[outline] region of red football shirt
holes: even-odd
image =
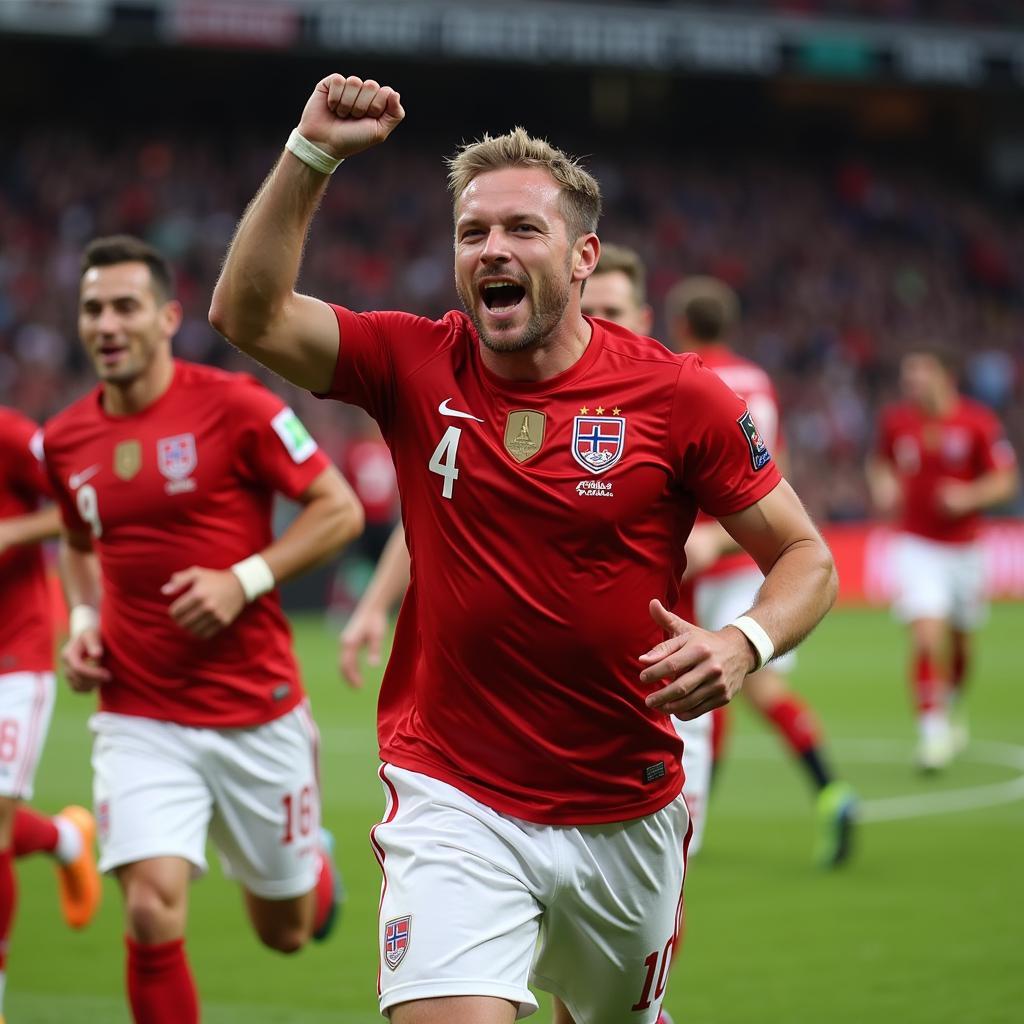
[[[744,401],[767,449],[776,453],[781,447],[780,416],[777,392],[768,374],[759,366],[723,345],[706,346],[700,353],[701,361],[722,379],[724,383]],[[757,566],[746,552],[730,552],[720,558],[704,572],[700,574],[700,578],[718,578],[738,572],[747,572]]]
[[[662,808],[681,790],[680,742],[667,716],[645,707],[638,656],[663,638],[647,612],[653,596],[673,607],[683,566],[683,546],[699,504],[721,515],[752,505],[778,484],[779,476],[770,462],[755,470],[754,443],[743,426],[744,404],[696,360],[605,322],[593,322],[593,338],[579,362],[554,378],[535,383],[505,381],[482,365],[476,333],[466,315],[453,311],[437,322],[400,313],[355,313],[337,307],[341,342],[331,396],[361,405],[377,419],[395,459],[413,573],[380,696],[378,726],[382,759],[445,781],[503,813],[542,823],[582,824],[632,819]]]
[[[220,570],[266,547],[272,539],[271,514],[275,491],[296,499],[329,463],[289,408],[252,378],[178,361],[171,386],[155,403],[136,415],[114,417],[105,413],[98,388],[47,423],[44,438],[47,466],[68,528],[91,531],[102,572],[101,636],[113,681],[99,692],[101,709],[195,726],[223,728],[258,725],[286,713],[301,700],[303,691],[291,647],[291,636],[275,590],[250,604],[230,627],[209,640],[199,639],[176,625],[167,612],[172,601],[159,591],[174,572],[195,565]]]
[[[900,526],[904,531],[945,543],[963,543],[975,540],[979,534],[981,519],[979,512],[952,518],[940,510],[937,499],[940,486],[947,481],[973,481],[988,472],[1015,465],[1015,455],[996,416],[985,406],[967,398],[960,398],[946,416],[930,417],[910,402],[893,405],[882,414],[876,454],[890,463],[900,481],[903,499]]]
[[[0,673],[52,671],[54,642],[50,600],[41,545],[14,546],[0,555]],[[37,511],[41,498],[52,498],[42,463],[41,432],[35,423],[13,410],[0,407],[0,518],[13,518]]]

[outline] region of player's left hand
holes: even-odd
[[[650,612],[655,622],[673,636],[639,657],[644,667],[639,677],[644,684],[666,681],[667,685],[647,696],[646,705],[687,721],[730,702],[739,691],[746,676],[754,667],[755,655],[746,637],[737,629],[729,627],[715,632],[705,630],[668,611],[656,598],[650,602]]]
[[[956,518],[969,513],[975,509],[973,487],[969,482],[952,480],[947,480],[940,484],[936,493],[936,502],[940,511],[950,518]]]
[[[210,638],[231,624],[246,606],[246,600],[241,585],[234,573],[229,570],[215,570],[193,566],[173,574],[160,590],[163,595],[176,598],[169,608],[170,617],[183,629],[201,638]]]

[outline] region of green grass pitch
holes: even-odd
[[[855,858],[846,869],[829,875],[811,867],[812,805],[806,782],[770,735],[743,707],[736,715],[729,756],[712,802],[705,850],[692,861],[687,890],[687,941],[670,983],[667,1005],[679,1024],[994,1024],[1024,1021],[1024,812],[1020,779],[1024,772],[1024,669],[1021,654],[1024,608],[1002,605],[981,635],[971,703],[974,744],[945,776],[921,779],[911,768],[913,728],[905,687],[903,636],[881,612],[835,612],[803,648],[795,681],[817,708],[831,742],[833,758],[867,803]],[[298,645],[323,738],[324,819],[335,832],[350,896],[343,921],[330,942],[289,958],[262,949],[248,931],[239,894],[217,871],[193,887],[188,942],[207,1024],[368,1024],[378,1019],[374,995],[376,970],[375,923],[380,877],[366,837],[383,804],[375,769],[374,692],[350,692],[336,679],[333,631],[312,617],[297,622]],[[106,880],[103,909],[85,933],[69,933],[59,917],[52,865],[39,857],[19,862],[20,905],[9,958],[6,1007],[9,1024],[47,1024],[72,1020],[120,1024],[129,1021],[122,993],[123,949],[116,887]],[[62,689],[37,783],[36,807],[53,811],[71,801],[90,803],[87,718],[92,702]],[[549,1019],[545,1003],[535,1020]]]

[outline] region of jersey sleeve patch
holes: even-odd
[[[318,447],[316,442],[291,408],[286,407],[271,419],[271,424],[294,462],[298,465],[302,464],[312,456]]]
[[[737,421],[746,439],[750,452],[753,469],[758,471],[764,468],[771,460],[771,455],[763,439],[754,422],[748,409]]]

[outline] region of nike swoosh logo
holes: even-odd
[[[69,489],[76,490],[98,472],[100,467],[99,464],[95,464],[82,471],[71,475],[68,478]]]
[[[486,422],[481,418],[466,412],[449,408],[450,397],[441,402],[438,407],[438,412],[443,415],[456,418],[462,418],[474,420],[481,423]]]

